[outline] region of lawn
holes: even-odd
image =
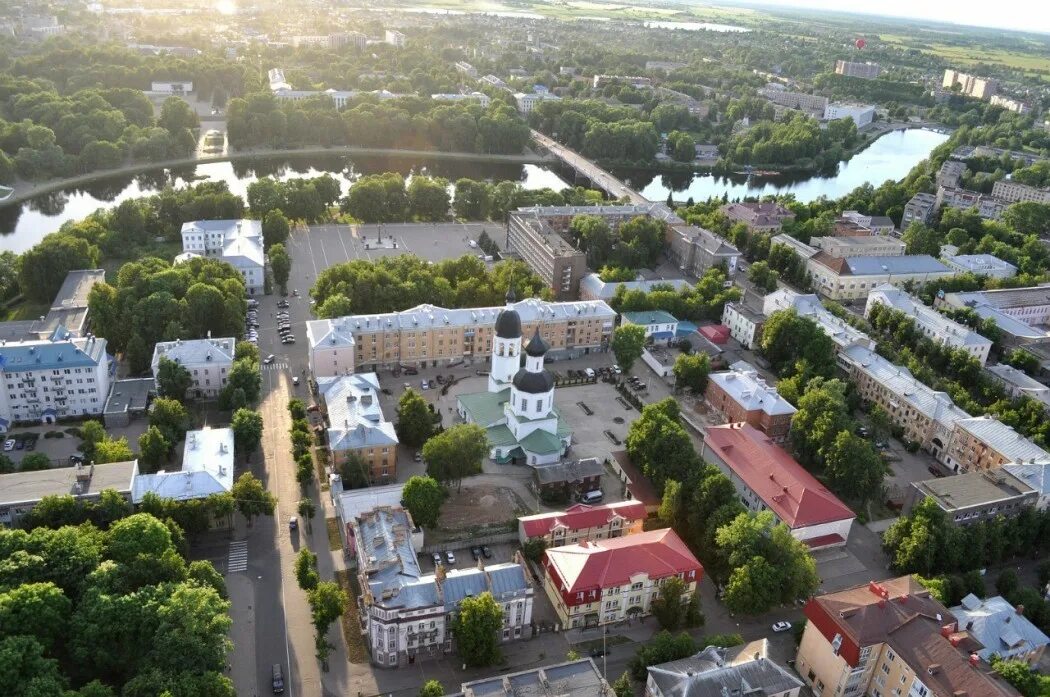
[[[24,301],[15,303],[5,309],[0,309],[0,321],[14,321],[35,320],[47,314],[50,308],[50,303],[35,303]]]
[[[346,591],[351,600],[341,618],[344,635],[348,649],[348,659],[350,663],[367,663],[369,659],[368,649],[365,645],[361,629],[361,623],[356,600],[360,595],[360,587],[354,574],[348,570],[344,569],[336,571],[336,579],[342,589]]]
[[[330,549],[332,551],[342,550],[342,541],[338,519],[333,517],[334,518],[326,518],[326,526]]]
[[[1033,48],[1031,52],[1012,52],[1002,49],[955,45],[939,42],[927,43],[918,41],[913,37],[891,34],[880,34],[879,39],[884,42],[919,50],[926,54],[939,56],[957,62],[966,64],[989,63],[1018,69],[1050,73],[1050,56]]]

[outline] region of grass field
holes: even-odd
[[[613,19],[635,21],[655,20],[676,21],[702,21],[727,23],[760,17],[761,13],[751,9],[708,6],[704,5],[689,7],[653,7],[640,4],[605,2],[594,0],[526,0],[509,4],[484,0],[411,0],[402,7],[414,7],[443,9],[461,12],[505,12],[532,13],[558,19]]]
[[[14,321],[35,320],[42,316],[47,314],[50,308],[50,303],[32,303],[23,301],[15,304],[6,310],[0,310],[0,321]]]
[[[1050,55],[1037,51],[1021,53],[991,48],[953,45],[939,42],[930,43],[920,42],[913,38],[890,34],[879,34],[880,40],[905,47],[919,50],[927,54],[939,56],[955,62],[966,64],[989,63],[1023,70],[1050,73]]]

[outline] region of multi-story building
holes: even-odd
[[[505,563],[450,570],[439,564],[432,573],[423,574],[418,554],[422,549],[423,533],[414,524],[408,511],[396,506],[381,506],[361,513],[349,523],[348,536],[352,541],[349,552],[356,562],[362,595],[361,600],[372,664],[392,668],[407,665],[419,658],[439,657],[453,651],[452,619],[463,599],[489,592],[502,609],[504,622],[498,636],[501,642],[521,638],[531,625],[534,590],[521,563]]]
[[[691,225],[677,224],[669,226],[666,253],[671,261],[679,266],[680,270],[698,277],[702,276],[706,270],[715,266],[724,266],[729,276],[733,276],[737,270],[740,253],[738,249],[721,237],[706,229]]]
[[[487,108],[491,101],[490,97],[482,92],[474,91],[475,92],[455,93],[443,93],[431,94],[431,99],[437,101],[460,102],[473,101],[479,103],[483,108]]]
[[[740,202],[723,205],[720,209],[732,223],[743,222],[751,232],[764,232],[771,233],[780,232],[784,223],[795,220],[795,214],[785,207],[775,202]]]
[[[822,115],[828,104],[828,97],[790,91],[786,90],[783,86],[776,83],[771,83],[764,88],[758,90],[758,94],[773,103],[792,109],[796,109],[817,115]]]
[[[1050,638],[1023,615],[1023,606],[1015,606],[1000,595],[982,600],[972,593],[962,598],[960,605],[950,609],[959,624],[984,646],[976,652],[986,662],[990,662],[994,654],[1004,660],[1019,660],[1033,663],[1043,647],[1050,645]]]
[[[327,445],[333,467],[338,471],[350,459],[356,457],[367,469],[366,476],[371,483],[384,484],[396,479],[397,454],[399,442],[393,423],[386,420],[379,401],[380,391],[379,380],[375,373],[359,373],[351,375],[315,378],[327,424]]]
[[[666,578],[676,577],[684,581],[687,596],[695,592],[703,572],[701,564],[674,531],[670,528],[649,531],[623,537],[590,541],[548,549],[543,557],[544,588],[564,628],[584,628],[614,623],[629,618],[650,615],[652,602],[659,596],[659,587]]]
[[[839,358],[840,366],[847,367],[848,364],[842,362],[842,351],[851,346],[857,345],[871,349],[875,348],[875,343],[869,336],[828,311],[817,296],[812,294],[800,294],[788,289],[781,289],[765,296],[763,303],[763,313],[768,317],[776,311],[793,310],[800,316],[810,319],[834,342]]]
[[[816,249],[823,251],[833,258],[846,258],[860,256],[904,256],[906,244],[898,238],[885,235],[869,235],[867,236],[850,236],[816,237],[810,239],[809,245]]]
[[[111,378],[111,365],[106,340],[90,335],[84,338],[73,338],[61,326],[47,340],[29,340],[0,343],[0,433],[6,432],[16,423],[35,423],[52,424],[66,417],[97,415],[103,413]]]
[[[503,80],[497,76],[491,74],[487,74],[478,79],[479,81],[504,90],[509,90],[508,84]]]
[[[802,541],[812,549],[845,545],[856,514],[770,438],[748,423],[732,423],[708,428],[701,453],[702,459],[717,466],[732,482],[745,506],[752,511],[771,511],[778,522],[782,522],[790,528],[792,536]]]
[[[986,145],[978,145],[976,146],[959,146],[952,152],[951,157],[960,160],[967,160],[971,158],[978,157],[999,159],[1005,156],[1023,163],[1028,166],[1032,165],[1047,158],[1037,153],[1010,150]]]
[[[858,586],[811,598],[803,608],[807,620],[796,658],[797,672],[818,697],[865,695],[876,697],[1017,697],[1019,693],[1007,684],[999,681],[988,667],[980,664],[979,656],[968,652],[980,646],[958,623],[955,617],[914,578],[907,576]]]
[[[948,159],[941,166],[936,177],[936,184],[940,187],[954,188],[959,186],[963,176],[967,170],[967,166],[965,162]]]
[[[230,264],[241,273],[249,294],[262,293],[264,289],[265,275],[264,271],[265,261],[263,246],[261,222],[256,220],[208,220],[183,223],[181,232],[184,254],[198,255],[214,258],[220,258]]]
[[[984,522],[1000,517],[1013,517],[1034,506],[1039,498],[1037,491],[1005,470],[967,472],[953,476],[913,482],[905,510],[909,512],[919,503],[929,498],[945,512],[947,521],[955,525],[967,525],[979,522]]]
[[[883,256],[863,256],[844,258],[836,258],[822,251],[808,259],[807,267],[817,292],[833,300],[857,300],[866,298],[874,287],[886,284],[899,285],[910,283],[922,284],[939,279],[952,277],[958,273],[929,255]]]
[[[855,344],[841,351],[840,356],[862,400],[883,407],[893,423],[903,429],[903,439],[918,443],[938,459],[944,454],[957,421],[970,418],[969,414],[958,408],[946,393],[935,391],[916,379],[906,367],[893,364],[867,347]]]
[[[102,464],[82,464],[70,467],[0,474],[0,526],[17,527],[23,516],[30,512],[44,497],[69,495],[81,501],[98,501],[102,491],[113,489],[129,501],[138,461],[127,461]]]
[[[172,81],[151,81],[151,91],[157,93],[179,96],[190,94],[193,90],[193,85],[192,81],[184,80],[176,80]]]
[[[645,697],[732,697],[750,695],[757,697],[797,697],[804,683],[769,657],[768,639],[761,639],[732,649],[710,646],[694,656],[648,667],[648,676],[645,689]]]
[[[963,350],[976,358],[983,366],[986,362],[993,343],[966,326],[954,321],[935,309],[926,305],[906,292],[889,285],[875,287],[868,297],[865,309],[865,317],[870,318],[873,306],[882,305],[903,313],[914,321],[916,327],[927,337],[935,342]]]
[[[356,370],[372,370],[405,366],[434,367],[468,360],[488,360],[491,355],[495,324],[502,307],[448,309],[430,305],[421,305],[401,312],[351,316],[309,322],[307,328],[310,350],[310,364],[315,376],[350,374]],[[522,323],[522,331],[529,335],[538,328],[542,337],[551,347],[548,358],[574,357],[607,348],[613,331],[616,314],[605,301],[579,301],[556,303],[530,298],[512,304]]]
[[[759,430],[775,442],[783,442],[787,437],[793,416],[798,410],[777,393],[776,388],[768,385],[749,364],[736,365],[729,371],[711,373],[704,396],[714,409],[722,414],[726,424],[744,422]]]
[[[647,515],[644,504],[636,501],[622,501],[594,506],[576,504],[564,511],[543,513],[518,518],[518,534],[520,543],[524,546],[529,540],[542,538],[548,547],[558,547],[588,541],[617,538],[642,532]]]
[[[405,48],[406,35],[400,31],[387,29],[384,33],[384,42],[397,48]]]
[[[457,71],[466,75],[472,78],[477,78],[477,72],[476,68],[466,61],[458,61],[453,65]]]
[[[537,697],[553,697],[565,695],[576,697],[606,697],[613,691],[591,657],[574,661],[479,679],[462,683],[457,697],[520,697],[525,694]]]
[[[579,282],[586,272],[586,255],[561,236],[542,216],[538,209],[520,209],[509,214],[507,226],[507,249],[521,257],[537,275],[547,283],[557,300],[569,300],[578,297]]]
[[[1008,179],[997,180],[993,185],[992,196],[1011,203],[1027,201],[1046,204],[1050,202],[1050,188],[1038,188]]]
[[[619,288],[623,286],[627,292],[636,290],[648,293],[658,287],[663,288],[670,287],[676,291],[681,292],[692,289],[694,285],[685,279],[670,279],[640,280],[621,282],[604,282],[597,273],[590,273],[581,279],[579,287],[579,295],[581,300],[596,300],[611,301],[616,295]]]
[[[857,62],[841,60],[836,61],[835,73],[840,75],[865,79],[875,79],[879,76],[881,69],[878,63],[868,62]]]
[[[902,217],[901,228],[903,230],[907,228],[912,222],[918,222],[927,224],[931,222],[938,207],[937,198],[934,194],[920,192],[915,194],[908,202],[905,206]]]
[[[1037,494],[1036,509],[1045,510],[1050,504],[1050,461],[1005,464],[1001,469],[1009,473],[1035,490]]]
[[[1018,269],[1012,264],[990,254],[951,255],[944,254],[942,249],[942,261],[949,267],[961,273],[967,273],[975,275],[1001,279],[1011,278],[1017,275]]]
[[[940,186],[937,193],[937,208],[944,206],[964,210],[975,207],[980,217],[987,219],[998,220],[1009,204],[1005,201],[996,197],[965,189]]]
[[[1031,110],[1031,106],[1024,101],[1000,95],[993,95],[989,102],[994,106],[998,106],[1013,112],[1020,114],[1028,114]]]
[[[187,432],[184,444],[182,464],[179,470],[162,470],[149,474],[140,473],[136,462],[131,499],[134,504],[139,504],[149,492],[163,499],[181,500],[203,499],[216,494],[230,493],[234,482],[235,454],[233,429],[229,428],[206,428]]]
[[[236,340],[232,337],[215,339],[209,337],[204,339],[161,342],[155,345],[151,366],[154,379],[158,379],[161,357],[175,362],[188,371],[191,378],[191,383],[186,395],[198,398],[216,398],[227,383],[228,375],[235,357]]]
[[[752,310],[742,303],[727,302],[724,307],[721,323],[729,328],[731,336],[739,342],[744,348],[749,349],[757,347],[761,339],[761,333],[766,319],[762,314]]]
[[[1027,397],[1040,403],[1046,411],[1050,411],[1050,387],[1034,379],[1021,370],[1006,364],[997,364],[992,366],[986,366],[986,372],[1002,386],[1011,398]]]
[[[861,128],[871,123],[875,114],[875,107],[871,105],[844,103],[829,103],[825,108],[823,116],[824,120],[829,121],[838,119],[851,118],[854,122],[857,128]]]
[[[935,298],[935,306],[944,305],[961,309],[968,308],[984,319],[992,319],[1003,332],[1006,338],[1016,343],[1023,343],[1046,340],[1048,335],[1042,327],[1050,323],[1050,285],[1021,288],[963,292],[950,292]]]
[[[679,322],[674,316],[664,310],[654,310],[650,311],[626,312],[621,314],[621,324],[643,326],[646,339],[665,344],[673,340],[676,336]]]
[[[1041,461],[1050,461],[1050,453],[989,414],[956,421],[944,458],[945,464],[954,471],[975,471],[997,469],[1006,464]]]
[[[636,88],[642,88],[651,87],[653,79],[643,76],[615,75],[597,74],[592,77],[592,87],[596,89],[605,85],[615,83],[629,85]]]
[[[687,63],[657,60],[653,60],[645,62],[645,70],[661,70],[669,72],[682,68],[687,67]]]
[[[959,92],[964,95],[980,99],[989,99],[998,92],[999,83],[996,79],[980,77],[946,68],[941,86],[950,91],[955,85],[959,85]]]
[[[514,98],[519,112],[523,114],[529,114],[540,103],[544,101],[560,101],[559,97],[549,92],[534,92],[532,93],[515,93]]]

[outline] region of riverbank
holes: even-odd
[[[371,157],[399,157],[501,164],[541,165],[553,163],[553,158],[530,152],[526,154],[514,155],[385,148],[368,148],[352,146],[338,147],[315,147],[290,150],[284,149],[261,149],[237,151],[225,154],[173,159],[157,162],[129,164],[116,169],[100,170],[79,176],[40,182],[18,182],[13,185],[14,193],[6,199],[0,200],[0,208],[10,205],[19,204],[41,195],[114,177],[133,175],[156,170],[273,157],[293,158],[323,155]]]

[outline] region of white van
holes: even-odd
[[[590,379],[594,379],[596,375],[595,371],[594,370],[590,368],[586,368],[584,371],[585,375]]]
[[[603,492],[599,489],[595,490],[589,491],[581,495],[580,500],[582,503],[589,504],[593,504],[601,502],[603,498]]]

